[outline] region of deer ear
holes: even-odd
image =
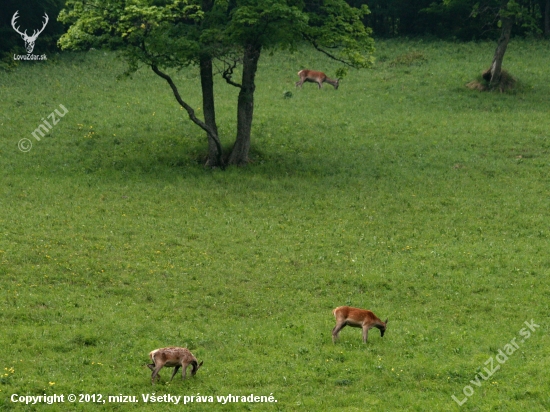
[[[201,367],[203,365],[203,361],[202,360],[198,366],[199,367]]]
[[[386,319],[384,323],[387,324],[388,323],[388,319]]]

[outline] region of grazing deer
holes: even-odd
[[[297,86],[295,87],[302,86],[304,82],[314,82],[318,84],[319,90],[322,86],[322,82],[326,82],[334,86],[335,89],[338,89],[339,83],[339,79],[335,80],[329,78],[322,72],[310,70],[302,70],[297,73],[300,77],[300,80],[294,84]]]
[[[34,30],[31,36],[27,35],[27,31],[21,32],[17,26],[16,28],[16,21],[18,18],[18,11],[16,11],[13,16],[11,22],[13,29],[21,36],[25,43],[25,47],[28,54],[32,53],[35,45],[35,42],[38,36],[45,28],[49,20],[48,14],[44,13],[44,20],[42,28],[39,30]]]
[[[333,314],[336,319],[336,325],[332,331],[332,336],[333,342],[335,342],[341,329],[342,329],[346,326],[361,327],[363,331],[363,343],[367,343],[368,334],[368,330],[374,327],[378,328],[381,333],[381,337],[383,337],[386,330],[388,319],[383,323],[372,311],[355,308],[347,306],[342,306],[334,309]]]
[[[199,363],[195,357],[187,348],[173,347],[156,349],[150,352],[149,355],[153,363],[147,365],[152,371],[152,385],[156,377],[160,378],[159,372],[162,367],[175,367],[174,371],[170,380],[171,381],[181,366],[183,368],[182,373],[182,379],[185,379],[187,367],[191,364],[192,368],[191,375],[194,376],[203,363],[203,360]]]

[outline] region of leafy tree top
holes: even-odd
[[[374,46],[370,30],[363,25],[361,18],[369,12],[366,6],[359,9],[350,7],[344,0],[319,0],[305,2],[298,0],[68,0],[58,19],[71,26],[58,42],[62,49],[86,50],[92,47],[106,47],[122,50],[131,65],[136,68],[139,63],[154,64],[160,67],[179,67],[196,63],[202,53],[214,57],[223,56],[247,44],[253,44],[263,48],[295,48],[298,43],[305,40],[330,57],[353,67],[369,67],[373,61],[372,54]]]

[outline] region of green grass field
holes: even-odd
[[[1,193],[0,240],[0,410],[166,410],[164,403],[143,403],[142,394],[212,397],[213,401],[173,405],[172,410],[375,411],[549,411],[550,205],[550,43],[512,40],[505,58],[505,68],[520,80],[520,89],[512,94],[482,93],[464,87],[489,65],[495,43],[377,42],[377,65],[372,70],[350,71],[338,90],[309,84],[295,91],[298,70],[309,67],[334,75],[338,65],[313,52],[263,54],[258,72],[252,155],[254,161],[249,167],[210,171],[202,168],[206,147],[205,134],[189,121],[162,80],[143,68],[132,80],[116,81],[125,66],[113,55],[99,51],[50,57],[46,64],[22,64],[12,73],[0,72]],[[169,384],[170,370],[163,370],[161,382],[153,387],[146,364],[150,350],[169,345],[188,347],[204,364],[195,377],[182,382],[179,375]],[[343,304],[365,308],[390,321],[384,338],[374,328],[363,346],[360,329],[344,328],[336,346],[331,341],[332,309]],[[234,141],[237,90],[216,78],[219,133],[227,150]],[[182,96],[197,109],[201,108],[198,70],[190,68],[175,74]],[[114,403],[68,402],[67,394],[138,396],[139,404]],[[38,142],[31,134],[61,103],[69,112]],[[65,403],[28,405],[10,401],[12,396],[65,394]],[[273,396],[277,403],[217,402],[216,396]],[[24,137],[34,144],[27,154],[17,148]],[[500,368],[486,379],[491,358]]]

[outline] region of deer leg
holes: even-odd
[[[333,342],[334,344],[337,338],[338,340],[338,335],[341,330],[346,326],[346,323],[344,322],[342,323],[337,323],[335,327],[334,327],[332,331],[332,336]]]
[[[183,364],[182,371],[182,380],[185,380],[186,376],[186,374],[187,368],[189,364]]]
[[[155,368],[155,364],[154,363],[152,364],[147,364],[146,366],[154,373]]]
[[[364,326],[362,327],[363,331],[363,343],[367,343],[368,335],[368,330],[369,330],[368,326]]]
[[[296,88],[297,87],[302,87],[303,83],[303,81],[301,80],[295,83]]]
[[[160,377],[159,373],[160,369],[165,365],[163,364],[159,364],[159,365],[154,367],[153,372],[151,377],[152,381],[152,384],[154,384],[154,381],[157,376],[160,381]]]
[[[170,379],[170,381],[172,380],[178,371],[180,367],[180,365],[177,365],[174,369],[173,373]]]
[[[318,82],[318,89],[321,89],[322,87],[322,82]]]

